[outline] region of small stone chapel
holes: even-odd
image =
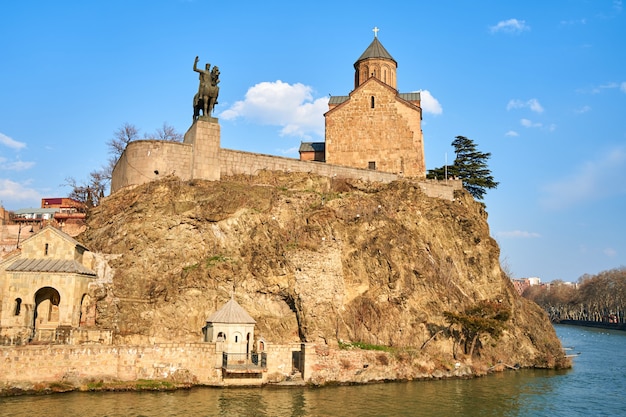
[[[254,349],[254,329],[256,321],[232,297],[229,301],[207,318],[205,329],[205,342],[223,342],[223,351],[232,354],[248,356]]]
[[[69,343],[68,338],[72,332],[87,323],[89,302],[88,287],[96,279],[96,274],[93,270],[93,256],[83,245],[65,233],[51,226],[47,226],[39,232],[24,240],[17,251],[0,262],[0,344],[23,344],[31,342],[58,342]]]

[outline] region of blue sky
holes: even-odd
[[[357,2],[318,1],[314,2],[220,2],[199,0],[7,1],[0,3],[0,199],[7,210],[39,206],[41,198],[66,196],[65,178],[85,179],[90,171],[100,168],[108,158],[106,142],[125,121],[150,134],[166,122],[184,134],[192,122],[192,98],[198,88],[198,75],[192,71],[194,57],[221,67],[220,97],[215,112],[220,119],[223,148],[295,157],[301,141],[322,140],[328,95],[347,95],[353,88],[353,64],[373,39],[373,27],[380,27],[379,40],[397,61],[399,92],[422,91],[424,113],[423,128],[428,169],[453,161],[452,139],[459,134],[475,140],[480,151],[492,153],[489,165],[500,186],[485,196],[491,232],[501,246],[503,262],[515,277],[537,276],[546,281],[557,279],[575,281],[582,275],[626,265],[626,12],[622,0],[484,1],[415,1],[396,4],[365,0]]]

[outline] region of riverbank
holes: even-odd
[[[555,324],[570,325],[588,327],[598,328],[612,330],[626,331],[626,324],[602,322],[591,321],[573,320],[560,320],[562,321],[555,322]]]
[[[130,381],[104,380],[76,381],[63,380],[61,381],[32,383],[28,382],[14,383],[0,385],[0,397],[7,397],[27,395],[37,396],[75,392],[163,392],[185,390],[196,388],[224,388],[224,386],[209,385],[189,382],[178,382],[170,380],[142,380]],[[397,382],[453,380],[458,380],[482,378],[490,374],[507,372],[520,370],[520,368],[503,364],[497,364],[486,369],[476,370],[468,366],[460,367],[452,371],[437,370],[429,375],[422,375],[411,378],[376,380],[342,382],[334,381],[323,385],[325,386],[343,386],[366,385]],[[300,388],[304,387],[317,388],[322,386],[301,380],[297,381],[286,380],[273,383],[266,383],[255,388]],[[251,389],[252,385],[236,385],[228,388]]]

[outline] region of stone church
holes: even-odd
[[[52,342],[71,343],[70,338],[77,337],[76,331],[87,323],[88,287],[97,278],[93,268],[93,254],[80,243],[65,233],[51,226],[48,226],[22,242],[19,249],[0,262],[0,344],[23,344],[31,342]]]
[[[355,71],[354,88],[347,96],[331,96],[329,102],[329,110],[325,115],[325,143],[303,143],[300,149],[301,159],[323,161],[329,164],[381,171],[413,178],[424,178],[426,173],[423,136],[421,126],[422,114],[419,92],[407,93],[399,93],[397,89],[397,63],[375,35],[371,43],[354,64]]]

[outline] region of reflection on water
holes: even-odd
[[[73,393],[44,396],[26,396],[0,399],[0,416],[105,416],[109,417],[144,416],[307,416],[559,416],[626,415],[626,406],[620,398],[626,390],[626,333],[590,330],[582,328],[560,326],[556,328],[565,346],[573,346],[582,353],[575,361],[575,369],[564,371],[527,370],[506,372],[476,379],[377,384],[373,385],[314,388],[291,387],[239,388],[198,388],[187,391],[160,393]]]

